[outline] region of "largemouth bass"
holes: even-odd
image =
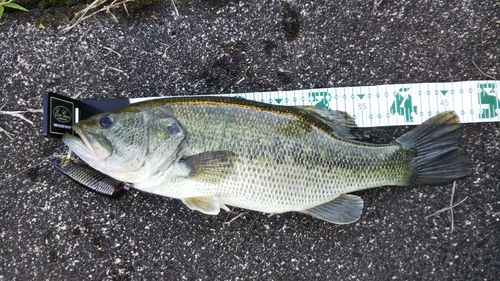
[[[459,131],[459,117],[453,112],[440,113],[389,144],[373,144],[359,141],[352,133],[355,123],[346,113],[313,107],[288,107],[265,104],[236,98],[216,97],[180,97],[152,100],[127,106],[110,112],[94,116],[73,126],[74,131],[80,136],[64,135],[63,141],[77,155],[95,169],[121,181],[133,183],[135,188],[156,194],[180,199],[191,209],[214,215],[229,205],[268,213],[301,212],[332,223],[343,224],[353,223],[360,218],[364,201],[358,196],[346,193],[381,186],[406,186],[443,183],[468,175],[467,161],[462,149],[458,147]]]

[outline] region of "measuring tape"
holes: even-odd
[[[346,112],[352,116],[359,127],[393,126],[400,125],[417,125],[442,111],[456,111],[462,123],[493,122],[500,122],[500,81],[463,81],[461,82],[396,84],[392,85],[368,86],[281,91],[259,92],[228,94],[220,94],[216,96],[236,97],[260,102],[288,106],[317,106]],[[76,100],[53,93],[45,93],[43,97],[43,135],[47,137],[60,137],[65,133],[73,133],[71,125],[98,113],[112,110],[125,105],[155,98],[141,98],[106,100]]]
[[[340,110],[349,113],[355,120],[359,127],[369,127],[403,125],[416,125],[421,123],[440,112],[447,111],[455,111],[463,123],[490,122],[500,122],[500,81],[463,81],[461,82],[429,83],[420,83],[334,88],[328,88],[301,90],[226,94],[216,95],[242,98],[272,104],[288,106],[319,106],[334,110]],[[150,98],[130,99],[131,103],[142,101]]]

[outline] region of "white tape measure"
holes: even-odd
[[[500,122],[500,81],[464,81],[462,82],[423,83],[333,88],[328,88],[304,90],[280,91],[247,93],[227,94],[217,95],[243,98],[266,103],[288,106],[308,105],[325,107],[334,110],[340,110],[349,113],[356,121],[358,127],[368,127],[402,125],[417,125],[440,112],[447,111],[455,111],[463,123],[488,122]],[[130,99],[131,103],[142,101],[149,98]]]

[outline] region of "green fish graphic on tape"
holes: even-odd
[[[355,123],[346,113],[315,107],[285,107],[226,97],[181,97],[152,100],[126,106],[110,112],[94,116],[73,126],[74,130],[79,136],[64,135],[63,140],[75,154],[95,169],[118,180],[131,183],[139,190],[180,199],[191,209],[214,215],[229,205],[268,213],[301,212],[332,223],[343,224],[353,223],[360,218],[364,201],[358,196],[347,193],[374,187],[393,185],[400,186],[435,184],[452,180],[469,175],[463,150],[458,147],[459,119],[454,112],[442,112],[389,144],[372,144],[358,141],[352,133]]]

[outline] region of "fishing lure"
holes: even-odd
[[[60,171],[71,179],[100,194],[114,197],[129,189],[133,184],[117,180],[102,173],[92,168],[82,161],[69,155],[57,155],[49,158],[49,162]]]

